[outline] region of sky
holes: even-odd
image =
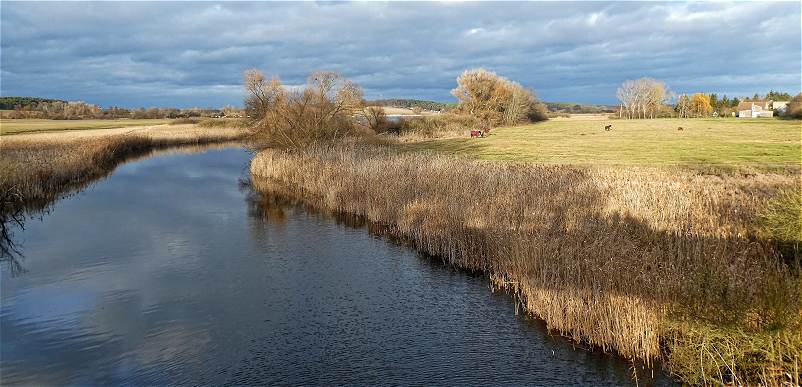
[[[103,106],[144,107],[154,106],[199,107],[241,106],[243,98],[242,75],[249,68],[259,68],[266,74],[279,76],[286,85],[301,85],[313,70],[334,70],[362,86],[367,98],[412,98],[451,102],[457,76],[467,69],[482,67],[532,88],[543,101],[616,104],[616,90],[624,80],[651,77],[664,81],[675,93],[710,92],[740,96],[766,93],[770,89],[798,93],[802,82],[802,14],[800,2],[504,2],[349,2],[327,3],[157,2],[51,3],[1,1],[0,6],[0,96],[35,96],[83,101]]]

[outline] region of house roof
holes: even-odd
[[[742,110],[751,110],[753,105],[757,105],[761,107],[763,109],[767,109],[769,101],[761,100],[755,100],[751,101],[744,101],[739,103],[737,108],[739,111]]]

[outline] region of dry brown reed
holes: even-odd
[[[754,176],[709,176],[681,170],[631,167],[605,168],[498,163],[416,153],[396,153],[391,147],[352,144],[314,147],[301,151],[263,150],[253,160],[251,168],[256,188],[267,191],[282,190],[321,208],[359,215],[385,226],[423,252],[440,257],[459,267],[486,272],[494,285],[517,295],[532,316],[545,320],[550,328],[575,339],[643,361],[664,360],[671,371],[687,383],[735,382],[792,383],[800,378],[797,364],[802,356],[802,335],[800,331],[802,282],[798,268],[782,259],[774,241],[758,236],[755,214],[780,190],[798,188],[797,176],[766,174]]]
[[[391,140],[402,142],[411,142],[436,138],[463,137],[467,136],[471,130],[488,130],[478,118],[463,114],[443,113],[441,114],[424,116],[413,118],[404,118],[398,121],[390,123],[387,132],[399,135]]]
[[[69,133],[17,136],[5,136],[0,139],[0,192],[12,192],[14,200],[4,204],[3,212],[15,212],[20,209],[35,210],[43,208],[53,201],[87,182],[107,174],[118,164],[128,159],[146,154],[154,150],[177,146],[215,143],[238,140],[244,137],[244,130],[200,130],[196,128],[172,128],[172,130],[144,131],[125,134],[83,136],[79,134]]]

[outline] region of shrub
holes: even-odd
[[[244,119],[226,118],[216,119],[211,118],[198,121],[198,127],[209,128],[243,128],[247,127],[247,123]]]
[[[458,87],[452,90],[452,94],[459,99],[458,109],[461,113],[473,116],[485,122],[487,126],[511,125],[526,122],[533,122],[547,119],[546,107],[539,102],[532,91],[515,82],[511,81],[492,72],[482,69],[465,70],[465,72],[457,78]]]
[[[802,119],[802,93],[801,93],[792,98],[787,107],[786,116],[791,118]]]
[[[360,118],[362,119],[364,125],[369,129],[375,133],[384,133],[390,131],[390,123],[383,108],[379,106],[369,106],[364,109]]]
[[[488,130],[483,121],[471,115],[444,113],[443,114],[403,119],[397,122],[391,123],[388,132],[395,133],[404,136],[417,136],[429,138],[442,136],[448,134],[461,135],[472,129],[477,129]]]
[[[362,90],[354,83],[333,72],[316,72],[309,77],[305,88],[297,91],[284,88],[277,76],[267,83],[263,74],[257,70],[248,70],[245,75],[245,85],[249,95],[245,102],[247,111],[254,121],[252,134],[257,146],[266,146],[284,148],[302,148],[318,142],[328,142],[359,133],[354,117],[362,105]]]
[[[197,124],[201,121],[197,118],[178,118],[171,121],[170,120],[170,125],[195,124]]]

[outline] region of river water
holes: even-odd
[[[2,265],[0,324],[0,380],[1,384],[74,385],[254,384],[381,385],[633,385],[632,365],[617,356],[575,348],[568,340],[549,335],[542,323],[518,316],[511,296],[490,290],[486,278],[450,268],[369,232],[367,227],[278,200],[268,200],[253,193],[247,183],[250,154],[242,149],[232,148],[192,154],[171,153],[121,165],[111,176],[54,205],[50,211],[16,232],[23,272],[12,272],[8,264]],[[640,385],[663,385],[673,383],[663,373],[637,368]]]

